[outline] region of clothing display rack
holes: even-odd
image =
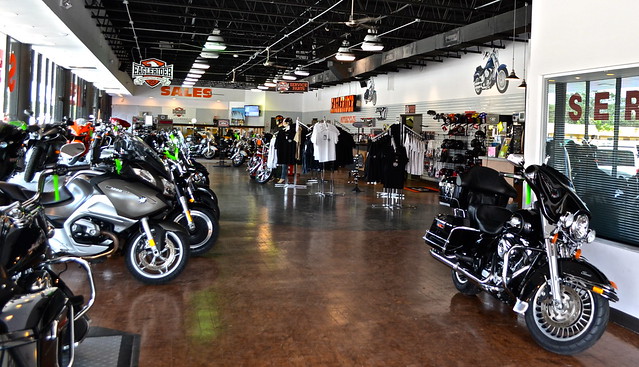
[[[408,206],[401,204],[405,198],[405,195],[402,188],[390,188],[384,187],[382,191],[376,193],[376,197],[382,199],[382,204],[373,204],[372,207],[377,208],[398,209],[409,208],[414,209],[414,206]],[[404,144],[406,135],[409,134],[423,141],[424,139],[421,135],[402,123],[399,123],[400,129],[400,137],[401,144]],[[390,127],[378,135],[371,138],[372,141],[377,141],[383,137],[390,135]],[[390,126],[396,125],[394,124]]]
[[[294,189],[307,189],[307,184],[298,184],[297,179],[298,179],[297,168],[297,161],[293,166],[293,183],[289,183],[289,182],[279,184],[275,184],[275,187],[282,187],[285,189],[293,188]],[[296,129],[298,125],[310,130],[310,128],[299,120],[299,116],[295,121],[296,127]]]
[[[326,162],[321,162],[321,166],[320,175],[319,179],[317,180],[318,188],[314,195],[323,196],[343,196],[345,193],[335,193],[335,188],[333,174],[334,176],[334,171],[331,170],[330,179],[326,179],[325,176]],[[337,124],[329,120],[323,119],[320,123],[315,124],[314,128],[318,128],[316,126],[320,124],[330,124],[334,126]]]

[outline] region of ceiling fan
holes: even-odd
[[[355,0],[351,0],[351,10],[348,21],[338,22],[329,22],[327,23],[340,24],[344,24],[351,28],[363,28],[370,29],[376,27],[370,23],[376,23],[390,15],[394,14],[410,6],[410,4],[406,4],[386,15],[375,17],[368,16],[356,19],[354,17],[354,4]]]

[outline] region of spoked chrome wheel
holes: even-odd
[[[608,321],[609,311],[608,300],[584,288],[577,288],[564,284],[560,285],[560,295],[561,305],[555,305],[550,292],[550,287],[548,283],[544,283],[536,290],[525,316],[527,326],[536,342],[546,349],[555,353],[572,355],[580,352],[592,346],[601,336],[605,330]]]
[[[171,231],[167,231],[165,234],[164,244],[161,249],[157,242],[158,253],[154,253],[153,249],[148,244],[147,239],[144,233],[137,234],[132,240],[126,250],[126,261],[127,267],[134,277],[146,284],[161,284],[169,282],[179,275],[185,268],[189,253],[189,243],[183,234]]]
[[[496,86],[499,92],[501,93],[505,93],[508,87],[509,82],[507,78],[508,74],[506,69],[501,69],[497,71],[496,82]]]
[[[257,169],[256,176],[256,181],[261,184],[263,184],[269,181],[272,176],[272,169],[267,167],[266,168],[266,164],[263,164],[262,166]]]

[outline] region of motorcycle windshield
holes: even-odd
[[[531,165],[526,170],[526,175],[533,178],[528,182],[538,199],[538,204],[545,217],[552,223],[556,223],[563,214],[569,212],[574,214],[578,212],[591,215],[585,203],[579,197],[575,191],[571,181],[564,175],[552,167],[545,165]]]
[[[114,149],[123,160],[136,161],[144,161],[158,171],[157,173],[163,176],[167,175],[164,165],[161,159],[153,149],[144,142],[141,138],[124,133],[118,136],[118,137],[114,143]]]

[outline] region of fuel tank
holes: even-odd
[[[61,227],[66,219],[70,217],[88,198],[94,194],[94,188],[88,181],[80,178],[75,178],[65,185],[66,188],[70,193],[72,197],[72,201],[64,201],[58,204],[50,204],[45,207],[45,212],[48,219],[57,227]]]
[[[118,215],[133,219],[139,219],[146,216],[152,216],[163,210],[167,209],[168,203],[163,200],[158,193],[158,191],[142,183],[126,181],[115,176],[99,181],[97,185],[102,192],[107,196],[114,206]]]

